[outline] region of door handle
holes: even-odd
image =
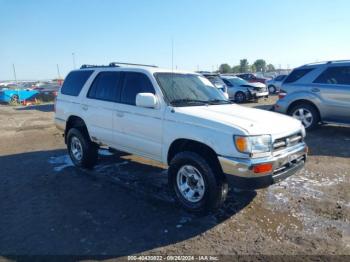
[[[88,109],[88,105],[83,105],[85,104],[81,105],[81,108],[85,111],[89,110]]]
[[[315,93],[320,92],[320,89],[318,88],[312,88],[311,91]]]

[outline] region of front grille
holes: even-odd
[[[289,147],[293,146],[303,141],[303,137],[301,133],[297,133],[292,135],[276,139],[273,144],[273,151],[277,151],[282,150]]]

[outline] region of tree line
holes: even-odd
[[[231,67],[229,64],[225,63],[220,65],[219,70],[220,73],[235,73],[256,72],[270,72],[275,71],[275,67],[271,64],[267,64],[265,60],[263,59],[257,59],[254,63],[250,65],[247,59],[241,59],[239,65],[235,65]]]

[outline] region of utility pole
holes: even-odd
[[[73,65],[73,69],[76,69],[75,57],[75,53],[73,51],[72,55]]]
[[[17,78],[16,73],[15,66],[13,63],[13,72],[16,85],[17,83]]]
[[[57,65],[57,69],[58,79],[61,79],[59,67],[58,63]]]

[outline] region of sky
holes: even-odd
[[[250,63],[261,58],[279,68],[293,68],[309,62],[350,58],[350,1],[344,0],[157,0],[0,0],[0,79],[14,79],[13,64],[15,65],[17,79],[42,79],[57,78],[57,64],[60,72],[60,76],[64,77],[74,66],[72,53],[74,53],[76,67],[85,64],[107,64],[112,61],[155,64],[161,67],[171,68],[173,60],[174,68],[186,70],[214,70],[222,63],[237,65],[240,59],[247,58]]]

